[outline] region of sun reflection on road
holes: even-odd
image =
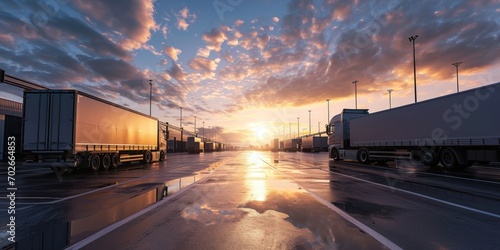
[[[262,156],[260,152],[252,151],[248,156],[246,165],[247,169],[245,177],[245,184],[249,191],[249,195],[248,199],[251,201],[266,201],[268,193],[268,188],[266,180],[266,176],[264,163],[261,159]]]

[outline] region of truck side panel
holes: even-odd
[[[145,149],[154,150],[158,150],[158,122],[156,119],[135,113],[94,99],[83,95],[78,94],[76,117],[76,151],[83,151],[90,150],[95,151],[104,150],[141,150]]]
[[[498,107],[500,107],[500,82],[491,85],[417,103],[357,118],[350,120],[351,134],[350,142],[353,147],[382,146],[389,146],[458,145],[498,145],[500,137],[500,115]]]

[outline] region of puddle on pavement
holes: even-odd
[[[72,208],[72,201],[65,202],[53,205],[54,209],[65,214],[56,216],[56,218],[49,220],[40,219],[40,223],[21,235],[18,235],[16,245],[11,247],[18,249],[32,249],[32,247],[46,249],[62,249],[78,242],[106,227],[130,216],[161,200],[164,197],[174,194],[210,174],[220,163],[212,164],[207,168],[192,175],[175,179],[162,183],[144,183],[133,186],[136,190],[143,190],[138,194],[122,202],[108,208],[92,213],[92,211],[83,212],[90,215],[77,218],[73,218],[69,222],[67,218],[71,217],[69,210],[74,209],[78,210],[82,208]],[[130,190],[114,190],[118,193],[134,193]],[[226,211],[220,211],[219,214],[226,214]],[[31,223],[37,224],[36,221]]]
[[[326,206],[320,203],[315,200],[305,192],[296,192],[283,190],[270,190],[267,194],[267,199],[263,201],[256,200],[250,201],[240,206],[242,208],[247,208],[252,209],[264,216],[270,211],[274,211],[286,215],[285,220],[297,228],[306,228],[315,236],[317,245],[325,248],[342,249],[380,249],[384,248],[379,242],[331,210]]]
[[[77,219],[70,222],[70,244],[73,244],[89,236],[99,230],[131,215],[138,212],[156,202],[162,199],[163,185],[158,185],[150,190],[126,200],[125,201],[107,209],[100,211],[89,216]]]
[[[267,198],[263,201],[256,200],[250,201],[245,204],[240,205],[240,208],[244,208],[253,209],[263,216],[268,216],[267,213],[271,211],[278,212],[285,215],[285,220],[297,228],[301,229],[303,228],[308,229],[315,237],[318,245],[328,248],[341,249],[378,249],[385,248],[379,242],[353,225],[349,222],[322,204],[318,202],[305,192],[297,192],[282,190],[270,190],[267,194]]]
[[[208,204],[199,205],[201,204],[195,204],[186,208],[182,212],[182,216],[184,219],[196,221],[200,222],[206,225],[210,225],[234,222],[240,221],[248,212],[235,208],[218,209],[210,207]]]
[[[205,176],[209,174],[209,172],[205,174],[200,173],[196,175],[185,177],[180,178],[165,182],[165,186],[167,191],[166,196],[172,195],[192,184],[198,181],[204,177]]]

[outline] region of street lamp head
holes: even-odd
[[[151,80],[147,80],[149,81],[149,85],[153,86],[152,85],[152,81],[154,80],[149,79]]]
[[[410,43],[412,41],[415,41],[418,37],[418,35],[414,35],[416,36],[410,36],[409,39]]]
[[[329,100],[331,99],[326,99],[327,102],[331,101]]]
[[[351,83],[355,84],[359,82],[360,81],[356,80]]]
[[[461,60],[460,62],[456,62],[451,64],[452,65],[456,67],[457,67],[462,64]]]
[[[392,89],[391,89],[386,90],[390,93],[394,90]]]

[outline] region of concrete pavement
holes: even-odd
[[[196,183],[192,187],[167,198],[151,207],[135,218],[122,225],[113,225],[76,245],[73,248],[96,249],[374,249],[395,248],[381,237],[376,239],[334,211],[328,206],[320,202],[295,183],[289,180],[273,167],[274,159],[266,158],[258,152],[244,152],[230,159],[206,177]]]

